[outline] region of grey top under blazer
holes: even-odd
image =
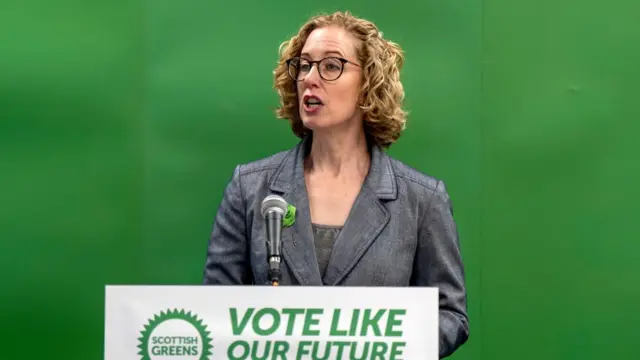
[[[268,284],[268,270],[264,222],[260,213],[261,202],[267,195],[278,194],[297,208],[295,224],[282,230],[282,250],[283,256],[281,285],[320,286],[324,285],[357,286],[427,286],[439,288],[439,348],[441,358],[449,355],[466,341],[469,335],[464,271],[450,199],[443,182],[426,175],[392,158],[376,146],[370,146],[371,158],[370,171],[348,217],[334,244],[324,275],[320,273],[315,249],[307,195],[303,173],[303,161],[312,139],[308,136],[292,149],[235,168],[232,179],[226,188],[216,217],[208,247],[204,275],[204,283],[221,285]]]

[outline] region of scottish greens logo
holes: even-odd
[[[170,309],[155,315],[144,327],[140,334],[139,343],[138,347],[140,350],[138,354],[141,360],[166,360],[170,359],[189,360],[208,360],[211,355],[212,345],[212,338],[209,337],[210,333],[200,318],[184,310]]]

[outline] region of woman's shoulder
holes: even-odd
[[[273,176],[292,153],[294,149],[290,149],[281,151],[253,160],[236,164],[231,179],[227,185],[228,191],[242,197],[244,202],[249,203],[262,196],[266,196],[266,192],[271,186]]]
[[[394,173],[397,179],[413,183],[418,186],[424,187],[432,190],[437,188],[442,181],[441,179],[435,176],[418,169],[394,157],[388,156]]]
[[[257,159],[242,163],[237,165],[237,169],[238,173],[242,176],[252,174],[272,171],[277,169],[288,156],[292,153],[294,149],[285,150],[270,154]]]
[[[290,183],[298,154],[299,145],[298,145],[269,154],[265,154],[263,157],[236,165],[233,177],[236,183],[247,189],[250,192],[274,186],[274,182],[279,183]]]

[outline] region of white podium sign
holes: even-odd
[[[300,360],[304,359],[329,360],[343,359],[374,360],[438,360],[438,288],[339,287],[247,286],[107,286],[105,310],[105,360]]]

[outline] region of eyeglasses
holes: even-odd
[[[320,76],[323,80],[330,81],[336,80],[343,74],[344,66],[347,63],[360,67],[361,66],[343,58],[333,57],[322,58],[321,60],[313,61],[299,57],[294,57],[286,61],[289,75],[294,81],[303,81],[310,72],[314,64],[317,64],[317,68]]]

